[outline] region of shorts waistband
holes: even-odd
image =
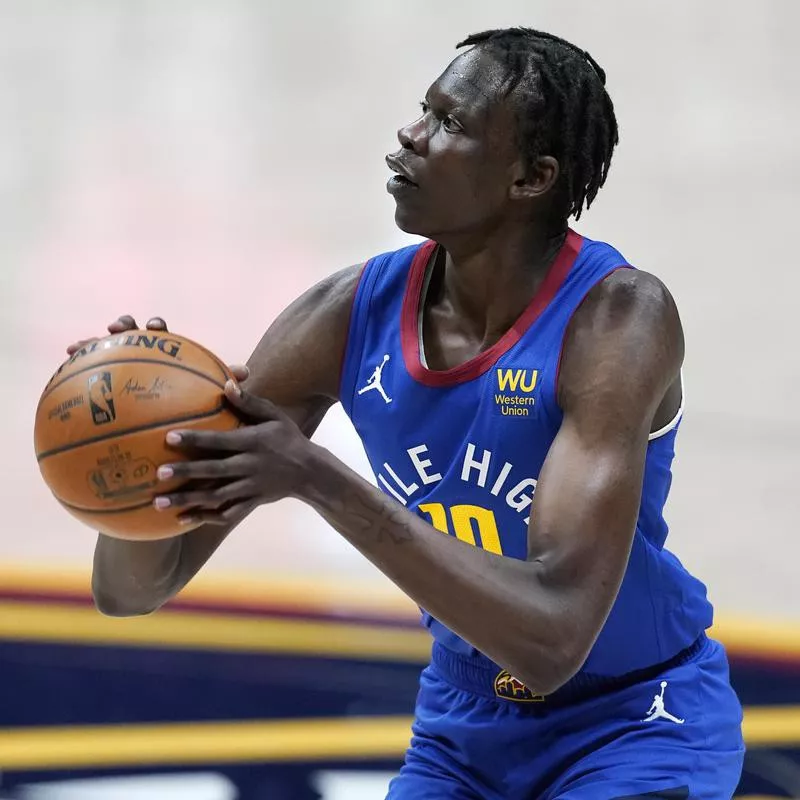
[[[704,632],[694,643],[668,660],[655,665],[618,676],[605,676],[580,672],[555,692],[546,696],[536,695],[507,672],[453,652],[436,641],[433,646],[431,662],[441,677],[455,687],[478,695],[525,704],[543,711],[572,704],[653,679],[671,669],[686,663],[696,656],[708,641]]]

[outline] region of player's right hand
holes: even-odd
[[[139,329],[137,322],[131,315],[122,315],[107,326],[108,334],[115,334],[130,330],[135,330]],[[249,368],[244,365],[231,365],[229,368],[235,379],[240,382],[246,380],[249,375]],[[160,331],[168,331],[167,324],[163,318],[153,317],[148,320],[145,327],[149,330]],[[67,347],[67,354],[71,356],[83,347],[101,337],[92,337],[87,339],[75,342]]]
[[[127,330],[137,330],[139,327],[135,319],[130,315],[122,315],[107,326],[109,334],[121,333]],[[166,322],[161,317],[152,317],[146,324],[146,328],[150,330],[168,331]],[[80,349],[91,342],[96,341],[99,337],[92,337],[70,344],[67,348],[67,354],[71,356]]]

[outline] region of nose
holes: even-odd
[[[426,153],[428,144],[428,133],[426,115],[423,116],[411,123],[400,128],[397,133],[398,139],[403,149],[411,150],[414,154],[423,155]]]

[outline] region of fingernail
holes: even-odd
[[[168,466],[160,466],[157,471],[157,477],[161,480],[168,480],[173,477],[174,471],[172,467]]]
[[[173,445],[180,444],[181,440],[181,435],[175,432],[170,432],[166,434],[166,440],[167,444],[171,444]]]
[[[178,518],[179,524],[184,525],[189,525],[194,523],[195,519],[193,517],[183,516]]]
[[[155,508],[161,510],[170,507],[171,503],[170,499],[167,497],[156,497],[154,500],[154,504]]]
[[[234,380],[230,379],[226,383],[225,388],[230,391],[234,393],[237,397],[241,397],[242,391],[238,384]]]

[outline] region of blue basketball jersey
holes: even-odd
[[[614,247],[570,233],[542,284],[517,322],[494,346],[455,368],[436,372],[426,367],[422,343],[422,307],[437,245],[429,241],[375,257],[366,264],[355,297],[341,381],[341,400],[361,439],[380,488],[443,532],[502,556],[521,559],[526,558],[527,534],[539,473],[563,418],[557,399],[557,379],[562,345],[569,320],[589,290],[613,271],[629,265]],[[581,672],[612,677],[663,662],[691,645],[713,620],[704,585],[690,574],[664,546],[668,528],[661,513],[668,494],[679,414],[672,423],[652,436],[648,446],[640,511],[627,570],[612,610]],[[489,659],[423,611],[423,620],[441,646],[492,667]]]

